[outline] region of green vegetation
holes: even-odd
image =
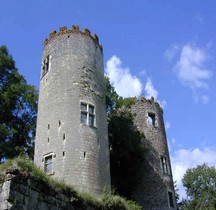
[[[186,189],[186,191],[188,198],[187,200],[183,200],[179,205],[180,209],[189,210],[193,209],[198,210],[200,209],[205,210],[215,210],[216,208],[216,167],[210,167],[206,164],[202,164],[204,165],[198,165],[197,167],[193,168],[187,170],[182,180],[183,184],[183,185]]]
[[[131,105],[135,103],[135,98],[125,98],[119,97],[114,88],[110,83],[109,79],[106,77],[106,97],[107,101],[108,121],[108,133],[110,149],[110,157],[111,179],[111,184],[113,189],[120,195],[128,199],[132,199],[133,193],[135,189],[140,176],[141,171],[144,158],[144,150],[142,146],[142,142],[144,138],[144,135],[138,131],[133,122],[133,116],[130,110]]]
[[[23,76],[19,74],[14,61],[12,57],[5,46],[0,46],[0,164],[5,158],[7,159],[16,157],[21,154],[31,157],[33,157],[34,138],[35,134],[36,121],[36,117],[37,101],[38,95],[36,89],[32,86],[27,84]]]
[[[19,170],[19,176],[24,177],[36,182],[39,185],[43,185],[43,189],[47,190],[47,192],[51,191],[56,193],[60,192],[63,193],[69,197],[73,205],[82,209],[86,209],[86,206],[92,206],[96,210],[141,210],[141,207],[133,202],[112,194],[110,193],[105,193],[100,197],[94,197],[87,193],[82,193],[78,192],[64,183],[55,180],[33,165],[31,161],[21,158],[16,158],[0,164],[0,184],[3,180],[4,175],[8,169],[15,168]]]
[[[108,120],[108,130],[110,149],[110,158],[111,178],[111,182],[112,188],[114,188],[118,194],[127,198],[127,199],[131,199],[141,172],[142,166],[143,157],[144,153],[142,145],[142,140],[145,136],[139,132],[136,128],[133,123],[133,116],[128,109],[119,109],[109,113]]]

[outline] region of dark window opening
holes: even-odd
[[[174,207],[174,203],[173,194],[172,192],[168,192],[169,201],[170,207]]]
[[[49,144],[50,139],[48,138],[47,140]]]
[[[50,56],[49,55],[44,59],[42,67],[42,79],[44,77],[49,70],[50,66]]]
[[[53,170],[52,166],[53,168],[52,163],[53,165],[52,155],[45,157],[44,168],[45,173],[50,174],[54,171]]]
[[[50,124],[48,124],[48,130],[50,130]]]
[[[61,121],[59,119],[59,128],[61,125]]]
[[[169,165],[168,158],[165,156],[161,156],[161,162],[163,173],[170,174],[171,174]]]
[[[148,124],[152,126],[153,126],[157,125],[155,123],[156,120],[155,119],[155,114],[153,113],[148,113]]]
[[[86,157],[86,152],[84,152],[84,160]]]
[[[65,151],[63,151],[63,158],[65,155]]]
[[[66,137],[64,132],[63,136],[63,140],[65,140]]]

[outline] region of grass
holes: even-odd
[[[43,171],[38,168],[29,160],[21,158],[15,158],[17,159],[8,160],[7,162],[0,164],[0,186],[4,179],[4,176],[7,170],[11,168],[17,168],[19,171],[19,176],[23,178],[28,178],[34,181],[39,184],[43,185],[43,189],[47,189],[47,192],[63,193],[69,197],[71,202],[74,206],[81,207],[85,209],[87,205],[92,207],[96,210],[141,210],[141,207],[134,202],[133,201],[129,201],[117,195],[114,195],[108,191],[104,192],[103,197],[96,197],[88,193],[82,193],[77,191],[73,189],[73,187],[67,185],[63,182],[58,181],[49,176],[46,175]]]

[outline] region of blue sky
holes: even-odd
[[[6,45],[13,56],[20,73],[24,75],[28,83],[39,87],[39,80],[43,43],[51,31],[58,30],[61,25],[69,28],[73,25],[80,25],[81,29],[87,28],[98,35],[104,49],[104,68],[119,94],[126,97],[143,95],[147,97],[154,96],[164,108],[164,116],[169,144],[174,178],[177,182],[180,189],[180,193],[184,195],[180,181],[186,169],[205,162],[214,166],[216,162],[216,148],[215,144],[216,124],[216,93],[216,80],[215,76],[216,64],[216,0],[198,0],[147,0],[138,1],[126,0],[92,1],[76,0],[41,0],[33,1],[21,0],[17,1],[13,0],[0,1],[1,10],[0,15],[0,45]]]

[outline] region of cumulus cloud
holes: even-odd
[[[143,93],[146,98],[148,99],[152,97],[159,102],[162,108],[166,108],[166,102],[165,100],[159,101],[158,98],[159,93],[158,92],[155,88],[152,81],[148,76],[146,70],[142,70],[138,75],[143,76],[147,79],[144,89],[140,79],[137,77],[131,74],[130,69],[127,67],[122,67],[122,63],[120,59],[116,56],[113,56],[107,61],[105,69],[105,73],[110,79],[111,84],[115,87],[116,92],[121,96],[126,97],[132,97],[136,96],[139,97]]]
[[[122,63],[120,59],[116,56],[113,56],[107,61],[105,71],[106,74],[110,79],[111,84],[115,87],[116,92],[121,96],[125,97],[129,97],[140,96],[142,92],[142,84],[140,80],[135,76],[132,75],[129,68],[127,67],[122,67]]]
[[[158,101],[158,102],[162,108],[165,108],[167,104],[166,105],[166,100],[164,100],[160,101],[158,98],[159,93],[158,92],[155,88],[152,81],[149,77],[147,77],[147,81],[145,85],[144,92],[145,90],[145,96],[147,99],[151,99],[149,98],[154,97],[155,100]]]
[[[156,100],[158,97],[158,92],[154,87],[152,82],[150,78],[147,78],[147,82],[145,86],[146,98],[149,98],[154,97]]]
[[[180,81],[185,87],[189,87],[193,92],[194,97],[195,101],[199,101],[200,100],[203,104],[207,104],[209,102],[209,98],[207,94],[202,94],[201,91],[205,91],[209,88],[208,81],[212,78],[213,74],[211,70],[208,69],[209,52],[210,46],[211,48],[211,43],[207,44],[205,50],[204,48],[200,48],[193,44],[188,43],[182,46],[178,45],[174,45],[167,49],[164,54],[165,58],[169,61],[172,61],[174,57],[175,58],[177,59],[176,63],[174,65],[173,69],[176,75]]]
[[[180,55],[180,57],[174,68],[178,77],[182,83],[182,84],[191,88],[191,89],[204,88],[208,88],[207,80],[211,78],[212,77],[212,73],[210,70],[206,69],[205,65],[204,65],[207,59],[207,53],[202,49],[196,47],[189,44],[186,44],[186,45],[182,47]]]
[[[182,197],[186,198],[186,193],[181,181],[183,177],[183,176],[188,168],[196,167],[198,165],[203,165],[201,164],[206,163],[210,166],[211,166],[215,165],[216,161],[216,149],[214,148],[204,148],[202,149],[198,148],[194,148],[196,149],[189,150],[185,149],[181,149],[174,152],[171,156],[173,178],[174,182],[176,179],[177,183],[177,188],[179,189],[179,193]]]

